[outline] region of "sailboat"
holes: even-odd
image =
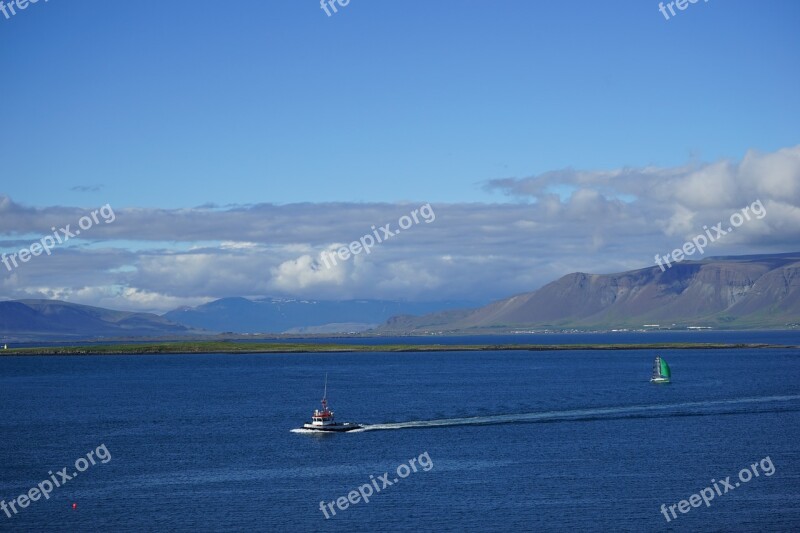
[[[361,428],[362,426],[352,423],[340,423],[335,421],[334,416],[334,412],[328,407],[327,396],[327,373],[325,379],[325,386],[323,398],[321,401],[322,405],[322,409],[317,409],[313,411],[311,423],[305,423],[303,426],[304,429],[322,432],[345,432]]]
[[[671,383],[671,371],[669,366],[665,360],[659,356],[656,356],[654,363],[652,376],[650,380],[651,383]]]

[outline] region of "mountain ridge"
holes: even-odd
[[[406,302],[391,300],[354,299],[350,300],[322,300],[295,298],[269,298],[249,299],[241,297],[227,297],[194,307],[183,307],[168,312],[163,315],[167,319],[186,325],[211,331],[243,333],[343,333],[359,332],[376,327],[395,314],[422,314],[439,311],[451,307],[475,305],[475,302],[444,301],[440,302]]]
[[[782,254],[714,257],[698,261],[684,261],[662,271],[657,266],[610,274],[570,273],[538,289],[493,302],[482,307],[453,314],[435,313],[419,317],[395,316],[377,329],[377,333],[404,334],[454,332],[473,330],[511,330],[528,328],[595,329],[642,327],[647,324],[671,327],[687,326],[748,329],[756,327],[780,327],[800,322],[800,252]]]
[[[150,313],[120,311],[56,300],[26,299],[22,300],[0,301],[0,335],[12,339],[81,339],[103,337],[127,337],[161,335],[172,335],[179,336],[200,333],[196,330],[173,322],[156,314]]]

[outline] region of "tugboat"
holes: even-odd
[[[327,375],[326,373],[324,395],[321,401],[322,405],[322,409],[315,409],[312,415],[312,422],[303,424],[303,429],[311,430],[321,432],[346,432],[361,428],[363,426],[352,423],[340,423],[335,421],[334,412],[328,407],[327,398]]]

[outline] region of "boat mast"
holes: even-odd
[[[327,410],[327,381],[328,375],[326,372],[325,380],[324,393],[322,401],[323,409],[323,410]]]

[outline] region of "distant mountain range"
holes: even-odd
[[[215,333],[314,334],[328,334],[358,332],[377,326],[392,316],[400,314],[425,314],[456,306],[474,306],[475,302],[408,302],[369,300],[323,301],[280,299],[275,298],[252,300],[241,298],[225,298],[195,307],[185,307],[171,311],[162,316],[150,313],[125,312],[53,300],[21,300],[0,302],[0,336],[8,342],[84,340],[102,338],[134,338],[138,337],[169,338],[210,335]]]
[[[478,307],[472,302],[406,302],[375,300],[321,301],[268,298],[264,299],[225,298],[195,307],[185,307],[163,314],[123,312],[53,300],[0,301],[0,336],[8,342],[86,340],[106,337],[125,338],[149,337],[174,338],[222,333],[261,333],[326,334],[370,331],[381,335],[518,331],[535,330],[705,327],[739,329],[800,327],[800,252],[785,254],[711,258],[701,261],[684,261],[662,271],[658,266],[614,274],[571,273],[537,290]]]
[[[19,300],[0,302],[0,335],[7,340],[74,340],[103,337],[181,336],[198,332],[191,328],[175,323],[155,314],[117,311],[53,300]]]
[[[441,311],[449,308],[474,306],[476,302],[408,302],[377,300],[354,300],[334,301],[268,298],[252,300],[238,297],[220,299],[195,307],[185,307],[168,312],[163,316],[168,320],[196,328],[219,332],[252,333],[319,333],[360,332],[377,326],[393,316],[403,314],[424,314]]]
[[[784,254],[711,258],[701,261],[688,261],[677,263],[663,271],[658,266],[614,274],[575,273],[567,275],[535,291],[514,296],[479,308],[435,313],[420,317],[410,316],[394,317],[377,329],[378,333],[395,334],[542,329],[596,329],[660,327],[707,327],[735,329],[797,327],[800,322],[800,252]]]

